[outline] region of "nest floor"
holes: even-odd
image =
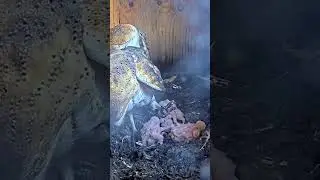
[[[188,76],[177,74],[163,73],[163,78],[166,79],[176,75],[176,79],[167,85],[167,93],[156,95],[158,101],[167,99],[176,101],[178,107],[185,115],[187,122],[195,122],[202,119],[209,127],[214,126],[213,139],[216,148],[226,153],[228,157],[234,161],[237,166],[235,175],[241,180],[314,180],[320,178],[320,137],[319,108],[320,96],[317,96],[316,89],[304,86],[297,81],[297,73],[286,73],[282,70],[276,71],[272,74],[264,73],[265,66],[260,69],[256,68],[256,72],[246,74],[234,72],[230,73],[226,72],[224,78],[230,80],[229,88],[215,88],[214,95],[214,124],[210,124],[210,94],[207,81],[194,76]],[[77,180],[104,179],[111,166],[111,174],[119,179],[199,179],[199,170],[200,162],[209,156],[209,145],[202,150],[199,149],[205,142],[198,140],[187,143],[177,143],[166,139],[163,145],[154,146],[148,149],[133,145],[131,138],[123,138],[131,134],[130,123],[126,123],[111,134],[110,149],[106,149],[107,144],[87,143],[79,143],[73,153],[77,158],[76,166],[77,170],[76,174]],[[144,123],[150,119],[154,114],[149,108],[141,108],[136,111],[135,115],[137,128],[141,129]],[[135,137],[136,141],[142,140],[138,132]],[[111,160],[107,154],[111,150]],[[253,79],[251,74],[255,74]]]
[[[241,180],[311,180],[320,179],[320,148],[319,133],[320,121],[319,108],[320,96],[317,89],[306,84],[300,79],[302,76],[295,68],[276,66],[267,66],[268,62],[260,67],[251,68],[247,66],[239,69],[238,72],[234,70],[228,72],[224,70],[224,78],[231,80],[230,87],[226,88],[215,88],[214,103],[215,120],[213,125],[215,128],[215,136],[213,139],[215,147],[225,152],[237,164],[236,173],[237,177]]]
[[[134,116],[138,131],[135,135],[134,140],[130,137],[132,133],[130,121],[125,121],[125,123],[119,127],[111,127],[110,142],[110,146],[108,146],[109,142],[96,142],[81,140],[75,142],[73,149],[68,153],[56,160],[68,158],[73,160],[73,167],[75,170],[75,179],[80,180],[98,180],[111,179],[107,172],[110,172],[112,179],[191,179],[199,179],[200,163],[208,157],[210,146],[209,142],[201,151],[200,148],[204,145],[205,139],[201,140],[195,140],[188,143],[180,143],[174,142],[169,138],[165,138],[164,143],[160,145],[153,146],[146,148],[134,144],[134,142],[141,140],[140,130],[143,126],[155,113],[148,107],[136,109]],[[175,101],[177,106],[184,114],[187,122],[195,123],[196,121],[201,120],[205,122],[208,130],[210,127],[210,96],[209,81],[200,80],[197,78],[176,74],[163,73],[164,79],[176,76],[174,81],[166,83],[167,92],[163,94],[157,94],[155,95],[158,102],[167,99]],[[53,162],[48,172],[48,180],[56,180],[63,179],[57,167],[63,165]]]
[[[132,138],[124,138],[132,132],[130,123],[126,123],[122,128],[115,128],[114,132],[111,132],[111,173],[121,179],[199,179],[199,175],[200,165],[203,160],[208,157],[209,149],[209,143],[204,149],[200,149],[206,140],[196,140],[186,143],[174,142],[168,138],[165,138],[164,143],[146,148],[137,145],[133,147]],[[161,101],[167,99],[176,101],[177,107],[184,113],[187,122],[195,123],[196,121],[201,120],[205,122],[209,130],[210,126],[210,96],[209,81],[200,80],[195,77],[176,74],[163,73],[163,79],[171,78],[174,81],[166,83],[167,93],[156,95],[156,100]],[[144,123],[148,121],[155,114],[148,107],[138,109],[134,115],[136,124],[138,131],[142,128]],[[135,141],[141,140],[140,131],[135,135]],[[177,77],[174,80],[173,76]]]

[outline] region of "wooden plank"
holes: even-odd
[[[120,11],[119,10],[119,0],[110,0],[110,28],[111,28],[120,23],[119,16]]]
[[[133,5],[131,7],[128,0],[118,0],[119,3],[117,9],[116,7],[112,8],[111,15],[113,26],[116,25],[116,21],[120,23],[129,23],[135,25],[147,34],[150,47],[150,52],[152,61],[159,65],[170,64],[179,59],[181,59],[191,53],[193,48],[190,47],[192,36],[190,29],[184,19],[181,12],[177,11],[171,1],[167,0],[158,1],[156,0],[137,0],[131,1]]]

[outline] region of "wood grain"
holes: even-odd
[[[110,28],[111,28],[120,23],[119,16],[119,10],[118,12],[119,6],[119,0],[110,0]]]
[[[191,32],[182,14],[172,3],[172,1],[164,0],[160,1],[154,0],[134,0],[131,7],[128,0],[110,0],[112,1],[110,14],[111,18],[111,25],[112,27],[120,23],[129,23],[135,25],[147,34],[148,38],[148,43],[150,46],[150,53],[153,62],[158,65],[166,65],[171,64],[175,61],[181,59],[193,52],[193,48],[189,45],[191,44],[192,36]]]

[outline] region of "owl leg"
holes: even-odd
[[[137,129],[135,125],[134,118],[132,113],[129,113],[129,115],[130,121],[132,126],[133,132],[137,132]]]
[[[154,96],[153,96],[151,100],[151,103],[150,104],[152,108],[152,110],[158,110],[162,108],[162,107],[156,100]]]
[[[76,179],[74,177],[74,173],[73,168],[71,162],[68,162],[68,164],[64,165],[61,166],[60,169],[62,175],[62,179],[65,180],[72,180]]]
[[[59,140],[57,144],[57,148],[55,150],[54,158],[56,158],[56,164],[58,168],[60,176],[61,176],[62,180],[73,180],[75,179],[74,175],[73,164],[73,156],[68,153],[71,149],[74,143],[75,139],[75,137],[76,129],[74,129],[73,124],[77,124],[77,121],[74,113],[72,113],[71,117],[67,119],[65,123],[62,127],[60,131],[61,134]]]
[[[119,126],[123,124],[125,117],[126,113],[123,113],[120,119],[114,123],[116,126]],[[128,108],[131,103],[132,102],[130,102],[125,109],[124,112],[127,112]]]
[[[119,126],[123,124],[125,117],[125,115],[123,115],[119,120],[114,123],[116,126]]]

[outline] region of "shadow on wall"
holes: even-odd
[[[189,42],[189,46],[193,47],[194,51],[193,52],[177,62],[174,67],[174,71],[179,72],[186,72],[189,74],[194,74],[206,76],[209,76],[210,72],[210,11],[210,0],[187,1],[183,0],[173,0],[174,8],[178,9],[183,6],[184,10],[181,12],[184,20],[188,23],[187,27],[190,27],[191,34],[193,36]]]
[[[311,1],[305,2],[295,0],[279,1],[273,0],[269,1],[259,2],[253,0],[237,1],[228,0],[224,1],[217,1],[215,10],[216,24],[216,43],[215,50],[217,57],[215,64],[218,75],[224,76],[233,82],[232,95],[236,94],[242,97],[248,103],[263,103],[269,108],[269,114],[266,118],[277,120],[282,122],[286,121],[293,123],[292,118],[301,117],[302,119],[311,114],[315,116],[317,115],[316,105],[320,98],[319,94],[320,86],[320,62],[318,52],[320,52],[320,27],[316,19],[320,18],[320,2]],[[313,120],[318,122],[318,117]],[[249,88],[241,88],[245,86]]]
[[[272,56],[264,59],[275,66],[279,63],[284,63],[288,66],[297,66],[300,64],[291,64],[297,62],[283,62],[284,60],[277,58],[279,52],[283,52],[285,44],[291,48],[305,48],[311,46],[320,46],[320,27],[317,20],[320,16],[320,11],[318,10],[320,6],[320,1],[312,1],[304,2],[296,0],[276,1],[278,0],[264,1],[257,1],[251,0],[239,1],[228,0],[216,2],[215,14],[216,16],[216,30],[217,52],[221,52],[216,62],[218,71],[224,71],[224,68],[242,68],[242,64],[253,64],[257,61],[263,61],[263,59],[251,58],[251,54],[260,54],[260,56]],[[313,62],[304,62],[308,64]],[[296,70],[299,71],[298,66]]]

